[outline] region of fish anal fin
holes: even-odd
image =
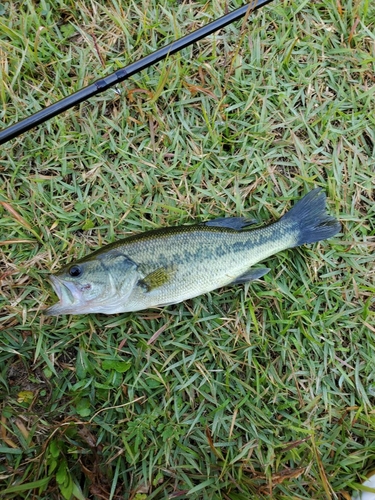
[[[237,277],[231,284],[238,284],[253,281],[260,278],[266,274],[270,271],[270,268],[253,268],[255,269],[251,269],[245,273]]]
[[[145,289],[146,292],[150,292],[155,289],[169,282],[175,273],[172,269],[168,269],[164,267],[161,267],[151,272],[138,281],[138,285]]]
[[[255,224],[258,222],[256,219],[249,219],[242,217],[224,217],[222,218],[218,218],[202,223],[204,225],[211,227],[216,227],[227,228],[236,230],[240,230],[250,225]]]

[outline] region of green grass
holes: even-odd
[[[1,282],[0,367],[1,371],[0,488],[3,498],[32,499],[232,499],[347,499],[375,466],[375,285],[374,281],[375,209],[375,8],[371,0],[313,0],[309,2],[276,2],[257,12],[246,25],[239,22],[122,83],[120,95],[110,90],[0,147],[0,270]],[[244,213],[265,222],[277,219],[298,197],[317,185],[327,192],[330,213],[338,215],[344,231],[332,240],[277,254],[265,263],[273,270],[257,283],[223,289],[176,306],[132,314],[46,318],[41,311],[56,299],[46,277],[51,271],[115,239],[136,231]],[[66,0],[32,2],[6,2],[0,6],[0,127],[5,127],[225,13],[225,2],[179,3],[171,0],[134,2]]]

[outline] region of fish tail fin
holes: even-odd
[[[326,196],[320,187],[311,191],[295,204],[282,218],[282,222],[292,223],[294,227],[297,227],[297,240],[295,246],[311,243],[326,239],[331,237],[338,233],[341,229],[341,225],[337,219],[327,214],[326,209]]]

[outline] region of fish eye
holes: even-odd
[[[70,267],[69,271],[68,271],[70,276],[73,277],[78,277],[82,274],[83,270],[82,270],[81,266],[77,265],[72,265],[74,266]]]

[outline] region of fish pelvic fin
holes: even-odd
[[[285,214],[280,221],[290,223],[297,228],[297,239],[294,247],[308,243],[312,243],[332,237],[341,230],[341,224],[337,219],[327,214],[326,209],[326,196],[320,187],[311,191],[295,204],[290,211]]]
[[[260,278],[266,274],[270,271],[270,268],[253,268],[255,269],[251,269],[245,273],[237,277],[231,284],[239,284],[248,282],[253,281]]]

